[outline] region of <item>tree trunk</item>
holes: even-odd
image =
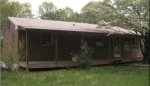
[[[143,56],[143,64],[149,64],[150,62],[150,29],[149,32],[146,34],[145,35],[144,40],[145,38],[144,45],[144,51],[142,51],[143,53],[142,52]]]
[[[148,54],[144,54],[146,55],[143,55],[143,64],[149,64],[149,59],[150,61]]]

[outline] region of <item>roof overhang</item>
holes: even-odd
[[[12,19],[8,17],[8,18],[15,26],[15,30],[17,30],[18,29],[18,25],[14,22],[11,20]]]

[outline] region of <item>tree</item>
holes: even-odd
[[[71,7],[66,7],[64,10],[66,14],[66,21],[75,21],[76,17],[76,15],[73,10],[74,9],[69,8]]]
[[[113,12],[116,13],[118,12],[114,10],[115,8],[111,5],[107,3],[99,1],[91,1],[85,5],[82,9],[81,11],[81,15],[83,19],[82,22],[93,23],[94,24],[98,24],[99,21],[113,22],[112,21],[116,18],[111,16],[113,16],[116,14],[113,14]]]
[[[2,22],[1,23],[1,28],[3,32],[8,16],[9,17],[22,17],[29,18],[33,18],[33,15],[31,9],[31,5],[28,3],[19,3],[18,1],[14,1],[10,2],[7,0],[2,0],[1,7],[1,12],[2,10],[1,14],[1,18]]]
[[[0,3],[1,1],[1,5],[2,5],[10,0],[1,0]]]
[[[51,2],[44,2],[39,6],[38,11],[39,17],[42,19],[51,20],[55,20],[55,12],[57,9],[57,7]]]
[[[42,19],[49,20],[53,20],[68,21],[78,21],[76,14],[73,10],[74,9],[72,9],[69,7],[67,7],[63,9],[62,8],[58,9],[57,8],[52,2],[43,2],[39,7],[38,11],[39,17]]]
[[[92,1],[90,2],[82,8],[82,12],[81,13],[83,20],[83,22],[94,23],[98,23],[99,26],[117,26],[122,27],[128,29],[125,25],[129,25],[136,33],[139,38],[140,42],[140,46],[142,51],[143,57],[143,63],[149,63],[150,59],[150,30],[148,26],[149,22],[149,11],[150,9],[148,3],[150,2],[147,0],[104,0],[103,2],[99,1],[95,2]],[[142,35],[138,35],[139,32]]]
[[[91,1],[88,3],[82,8],[81,13],[82,14],[80,14],[82,18],[82,22],[89,23],[94,23],[95,24],[99,21],[99,17],[96,15],[99,14],[99,13],[100,12],[95,10],[99,7],[97,7],[98,5],[97,6],[98,3],[94,1]],[[97,14],[97,12],[98,12],[98,13]]]
[[[77,19],[75,12],[73,11],[74,10],[69,7],[64,8],[66,9],[60,9],[62,8],[58,9],[55,13],[56,17],[56,20],[67,21],[76,21],[76,17]]]
[[[124,23],[130,25],[130,26],[136,33],[139,38],[140,42],[140,46],[142,51],[143,57],[143,63],[149,63],[150,59],[150,30],[148,26],[149,22],[149,12],[150,8],[148,4],[150,2],[147,0],[112,0],[114,1],[110,0],[104,0],[103,5],[106,8],[105,6],[111,5],[112,8],[108,8],[108,10],[110,10],[109,14],[105,13],[107,11],[103,10],[105,14],[106,15],[102,15],[105,17],[109,19],[107,16],[112,15],[109,17],[115,18],[111,21],[106,20],[102,19],[103,20],[99,22],[99,24],[100,26],[105,25],[110,25],[124,27]],[[142,35],[138,35],[139,32]]]
[[[64,10],[65,9],[60,9],[62,8],[58,9],[55,13],[56,16],[56,20],[65,21],[66,19],[66,14]]]

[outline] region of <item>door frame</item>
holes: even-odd
[[[113,38],[113,50],[114,58],[120,58],[121,56],[121,38],[120,37],[117,37]]]

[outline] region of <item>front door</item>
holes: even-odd
[[[121,52],[120,43],[120,39],[121,38],[118,37],[114,38],[114,57],[121,57]]]

